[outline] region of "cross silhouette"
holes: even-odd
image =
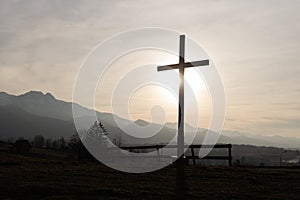
[[[179,91],[179,97],[178,118],[178,128],[177,147],[177,158],[183,158],[184,154],[184,72],[185,68],[192,67],[201,66],[205,66],[209,65],[209,60],[205,60],[190,62],[185,62],[185,35],[180,35],[179,56],[179,63],[175,64],[160,66],[157,67],[157,71],[162,71],[166,70],[179,69],[180,82]]]

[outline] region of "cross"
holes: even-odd
[[[174,64],[162,66],[157,66],[157,71],[162,71],[166,70],[179,69],[180,82],[179,91],[179,96],[178,117],[178,127],[177,146],[177,158],[183,158],[184,156],[184,104],[184,72],[185,68],[199,66],[204,66],[209,65],[209,60],[205,60],[190,62],[185,62],[185,35],[180,35],[179,56],[179,62],[178,64]]]

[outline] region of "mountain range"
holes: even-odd
[[[163,125],[157,124],[151,124],[152,128],[161,130],[157,134],[149,138],[137,138],[126,134],[119,128],[114,119],[115,118],[124,125],[130,126],[131,121],[121,118],[110,113],[99,112],[84,107],[78,104],[57,99],[51,93],[44,93],[37,91],[31,91],[24,94],[16,96],[4,92],[0,92],[0,139],[15,138],[22,137],[31,139],[36,135],[42,135],[47,138],[55,138],[62,137],[69,138],[73,133],[87,130],[93,123],[95,111],[98,119],[104,125],[108,132],[108,136],[111,140],[118,138],[122,140],[122,143],[131,144],[154,144],[167,143],[173,139],[176,135],[177,129],[177,123],[167,123]],[[224,130],[218,141],[219,143],[248,144],[262,146],[272,146],[288,148],[300,148],[300,139],[281,136],[263,136],[236,131]],[[72,105],[79,114],[82,130],[76,130],[74,123],[72,111]],[[202,128],[198,128],[196,137],[193,142],[198,144],[202,142],[207,130]],[[134,122],[140,126],[148,126],[150,123],[140,119]],[[187,124],[185,128],[187,133],[197,129]]]

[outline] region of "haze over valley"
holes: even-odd
[[[57,99],[50,93],[43,93],[39,91],[31,91],[18,96],[9,94],[2,92],[0,94],[0,121],[1,133],[0,138],[4,140],[13,137],[16,139],[19,137],[32,138],[36,135],[42,135],[47,138],[56,138],[63,137],[68,138],[77,131],[74,124],[72,109],[72,102],[68,102]],[[168,122],[164,124],[152,124],[162,130],[156,135],[147,139],[133,137],[125,133],[119,128],[114,119],[114,115],[110,113],[105,113],[96,111],[98,118],[104,125],[109,133],[108,137],[112,139],[121,136],[124,144],[155,144],[168,143],[176,136],[177,130],[177,123]],[[280,136],[280,134],[271,136],[263,136],[252,133],[247,133],[236,131],[224,130],[219,138],[218,143],[247,144],[261,146],[269,146],[289,148],[299,148],[300,140],[299,138],[288,137]],[[86,130],[93,124],[93,119],[94,111],[74,103],[75,109],[79,110],[85,120],[81,126]],[[201,144],[206,134],[207,129],[201,128],[196,129],[187,123],[185,129],[186,133],[186,137],[189,137],[189,132],[197,131],[193,144]],[[134,122],[141,127],[149,125],[149,122],[140,119]],[[130,124],[128,119],[118,118],[125,124]]]

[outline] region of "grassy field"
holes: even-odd
[[[32,154],[25,156],[19,155],[0,149],[0,199],[175,199],[175,178],[176,170],[174,166],[170,166],[166,168],[155,172],[143,174],[134,174],[122,173],[114,170],[95,162],[80,162],[67,158],[67,155],[48,150],[33,149]],[[216,167],[202,167],[186,166],[186,179],[188,191],[188,199],[300,199],[300,168],[238,168]]]

